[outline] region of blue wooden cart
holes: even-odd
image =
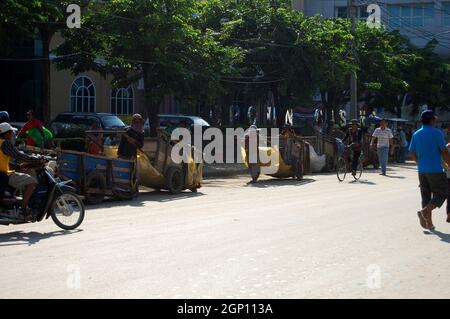
[[[58,176],[64,180],[71,180],[80,195],[82,195],[88,204],[99,204],[107,197],[112,197],[126,200],[134,197],[138,192],[137,173],[137,169],[135,161],[116,159],[79,152],[60,150],[57,155],[58,171]]]

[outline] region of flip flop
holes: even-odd
[[[422,211],[418,211],[417,213],[419,218],[421,227],[425,229],[428,229],[428,226],[425,218]]]

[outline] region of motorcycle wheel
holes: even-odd
[[[64,192],[63,194],[56,197],[53,203],[51,215],[52,219],[57,226],[65,230],[74,230],[80,226],[84,219],[85,213],[85,209],[82,201],[79,196],[71,192]]]

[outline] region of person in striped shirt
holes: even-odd
[[[380,123],[380,127],[375,130],[372,136],[371,147],[373,147],[375,143],[375,140],[377,140],[377,153],[381,168],[381,175],[386,176],[389,154],[390,146],[392,150],[392,146],[393,134],[391,130],[387,126],[388,122],[387,119],[382,119]]]

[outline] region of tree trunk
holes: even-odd
[[[144,88],[145,104],[147,107],[146,112],[149,119],[150,129],[150,137],[157,137],[158,135],[157,133],[160,126],[158,114],[159,114],[159,106],[163,100],[158,95],[154,93],[153,87],[151,83],[149,67],[148,65],[144,64],[143,68]]]
[[[51,64],[49,59],[50,49],[50,43],[52,38],[54,34],[54,31],[45,30],[41,30],[42,39],[43,43],[43,66],[42,70],[43,74],[43,87],[42,85],[43,93],[42,105],[43,111],[43,121],[46,126],[49,126],[51,121]]]
[[[336,88],[330,88],[328,91],[328,96],[325,104],[326,116],[326,120],[325,118],[326,124],[326,133],[329,134],[332,132],[333,128],[332,126],[334,122],[333,113],[334,108],[335,110],[336,94]]]

